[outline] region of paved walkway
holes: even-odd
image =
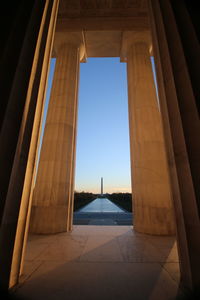
[[[158,237],[140,234],[134,232],[131,226],[74,226],[74,230],[70,233],[64,233],[53,235],[30,235],[26,254],[24,274],[21,279],[21,283],[18,287],[15,294],[23,299],[38,300],[48,299],[49,300],[65,299],[70,300],[112,300],[117,299],[122,300],[164,300],[175,299],[179,292],[179,268],[176,244],[174,237]]]
[[[132,225],[133,221],[133,218],[132,213],[126,212],[110,212],[88,212],[90,213],[85,212],[81,212],[77,211],[78,212],[74,212],[73,219],[73,224],[76,225],[113,225],[111,226],[118,225]]]

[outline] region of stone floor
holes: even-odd
[[[144,300],[148,299],[155,300],[176,299],[177,295],[181,296],[181,292],[179,288],[179,267],[176,242],[174,237],[159,237],[135,233],[131,226],[74,226],[72,233],[64,233],[53,235],[30,235],[27,247],[24,269],[24,274],[21,278],[21,281],[14,294],[22,299],[28,299],[41,300],[45,298],[49,300],[60,299],[77,300],[81,299],[86,300],[113,300],[111,299]]]

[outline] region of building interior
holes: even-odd
[[[160,0],[19,0],[11,6],[9,1],[1,12],[1,19],[3,31],[0,49],[0,89],[2,94],[0,117],[0,211],[1,215],[0,238],[0,286],[3,293],[24,299],[82,299],[112,299],[116,298],[131,299],[189,299],[191,295],[198,297],[200,285],[200,223],[199,219],[200,201],[200,131],[199,108],[200,93],[199,74],[200,67],[199,22],[199,9],[195,1]],[[128,101],[133,207],[133,226],[73,226],[74,179],[76,156],[79,75],[80,63],[86,63],[89,57],[118,57],[127,67]],[[56,57],[56,64],[39,163],[36,169],[50,62],[52,57]],[[153,55],[155,63],[159,105],[150,60]]]

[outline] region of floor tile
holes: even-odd
[[[159,237],[142,234],[133,231],[132,226],[74,226],[74,230],[69,233],[62,233],[55,235],[29,235],[25,262],[24,275],[21,277],[20,284],[17,288],[16,294],[23,299],[38,300],[48,298],[48,300],[66,299],[71,300],[80,300],[85,299],[90,300],[110,300],[114,299],[137,300],[170,300],[175,299],[177,295],[181,293],[179,289],[179,268],[176,243],[174,237]]]
[[[123,261],[123,258],[120,250],[119,245],[115,237],[103,236],[89,236],[83,252],[80,258],[80,261],[93,261],[97,262],[106,261],[111,262],[115,261],[118,262]]]
[[[28,295],[30,300],[42,300],[46,298],[49,300],[63,299],[76,300],[81,299],[94,300],[109,300],[113,299],[140,300],[144,300],[148,299],[155,300],[164,300],[175,299],[175,296],[179,293],[178,286],[171,278],[167,272],[159,265],[155,263],[107,263],[103,262],[99,263],[88,263],[84,262],[80,263],[76,262],[72,263],[60,264],[53,263],[47,264],[47,262],[37,270],[38,276],[35,276],[18,289],[17,294],[24,297]]]

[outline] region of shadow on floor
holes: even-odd
[[[75,300],[83,299],[92,300],[107,300],[114,299],[137,300],[144,300],[149,299],[154,300],[185,299],[179,287],[179,276],[177,251],[174,237],[157,237],[135,233],[130,226],[75,226],[75,230],[71,233],[67,233],[50,236],[31,236],[28,244],[26,257],[24,278],[18,288],[15,294],[25,299],[34,300],[38,300],[48,298],[48,300],[64,299]]]

